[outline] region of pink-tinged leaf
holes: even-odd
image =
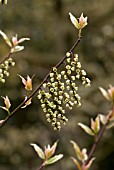
[[[5,106],[6,104],[6,109],[8,109],[12,106],[11,105],[10,101],[7,95],[5,96],[7,97],[2,97],[4,100]]]
[[[45,159],[45,156],[43,150],[37,145],[32,143],[31,146],[33,146],[38,155],[41,159]]]
[[[88,159],[87,150],[88,149],[84,148],[82,150],[83,158],[82,162],[83,160],[83,162],[87,160]]]
[[[88,163],[86,166],[86,170],[90,170],[88,169],[90,168],[92,164],[95,159],[96,158],[92,158]]]
[[[58,154],[60,155],[55,155],[55,156],[49,159],[44,163],[47,165],[52,164],[58,161],[59,160],[63,157],[63,154]]]
[[[108,95],[109,93],[110,100],[114,101],[114,86],[110,85],[109,87],[110,87],[108,90]]]
[[[12,37],[12,41],[14,47],[15,46],[18,44],[17,35],[17,33],[15,37]]]
[[[5,120],[0,120],[0,125],[2,125]]]
[[[102,124],[104,125],[108,122],[107,117],[107,116],[100,114],[99,113],[99,117]]]
[[[22,79],[22,83],[25,85],[25,89],[28,91],[31,91],[32,89],[32,81],[33,75],[31,79],[27,74],[27,80],[21,76],[20,75],[18,76]]]
[[[79,21],[80,29],[84,28],[87,24],[87,17],[84,17],[83,14],[84,13],[82,13],[79,19]]]
[[[25,101],[26,101],[24,106],[23,106],[20,108],[25,108],[31,104],[32,102],[32,98],[30,98],[27,102],[26,99],[27,101],[27,96],[25,96]]]
[[[0,30],[0,34],[6,42],[6,44],[10,47],[12,47],[12,45],[9,39],[5,33]]]
[[[32,89],[32,78],[30,78],[27,74],[27,82],[26,80],[27,84],[26,82],[26,88],[25,86],[26,90],[31,91]]]
[[[58,141],[54,143],[52,147],[51,148],[49,144],[48,147],[45,147],[45,153],[46,159],[49,159],[55,152],[57,145],[57,143]]]
[[[71,157],[71,158],[74,162],[78,169],[78,170],[82,170],[81,166],[77,160],[75,158]]]
[[[27,82],[25,78],[23,78],[20,74],[19,76],[21,79],[23,84],[26,86]]]
[[[18,40],[18,44],[23,42],[27,40],[27,41],[31,39],[29,38],[22,38]]]
[[[79,126],[88,134],[92,136],[94,136],[95,135],[93,131],[87,126],[81,123],[78,123]]]

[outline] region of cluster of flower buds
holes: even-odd
[[[10,67],[14,66],[15,64],[15,63],[12,58],[9,58],[6,60],[1,64],[0,65],[0,81],[3,83],[5,83],[5,79],[4,76],[8,76],[7,77],[9,76],[9,71]]]
[[[64,70],[60,71],[55,67],[53,67],[51,72],[50,72],[48,81],[44,83],[42,87],[39,91],[38,98],[40,100],[41,104],[41,106],[46,114],[47,121],[51,123],[54,128],[54,130],[60,130],[61,128],[61,123],[66,124],[68,120],[65,115],[65,109],[66,107],[71,110],[75,105],[78,106],[82,105],[81,104],[80,99],[81,99],[78,93],[77,94],[78,88],[78,87],[76,83],[77,82],[76,79],[77,79],[81,80],[83,85],[86,86],[90,86],[90,80],[86,77],[86,73],[85,71],[81,69],[81,64],[78,60],[78,54],[66,53],[66,59],[63,63],[65,68]]]
[[[66,53],[67,58],[66,67],[67,72],[66,73],[68,78],[69,76],[70,82],[77,82],[74,80],[79,79],[82,81],[82,83],[85,87],[90,86],[90,82],[92,81],[88,80],[90,79],[86,77],[86,73],[85,70],[81,69],[81,63],[79,61],[78,54],[68,53],[70,52]]]

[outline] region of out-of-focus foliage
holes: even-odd
[[[77,126],[78,121],[88,125],[91,117],[95,117],[99,113],[105,113],[109,108],[107,101],[105,101],[98,89],[99,86],[107,88],[109,84],[114,85],[114,65],[113,67],[114,59],[114,1],[98,0],[42,0],[9,0],[8,4],[0,7],[0,29],[4,31],[10,37],[17,34],[21,37],[30,37],[31,41],[27,42],[25,50],[17,54],[13,54],[13,58],[16,62],[16,67],[11,69],[10,76],[6,81],[6,84],[0,84],[0,96],[9,96],[12,103],[12,109],[15,108],[24,97],[25,92],[21,83],[20,78],[16,75],[20,73],[23,77],[35,75],[33,82],[33,88],[35,88],[47,74],[51,67],[55,65],[64,55],[73,44],[77,37],[77,32],[70,22],[68,14],[70,12],[78,18],[83,11],[85,16],[88,16],[88,21],[89,23],[82,33],[83,38],[80,44],[75,51],[79,54],[82,63],[92,81],[92,86],[87,89],[80,87],[80,92],[82,96],[82,106],[71,111],[72,112],[67,112],[69,119],[69,123],[65,126],[64,126],[60,132],[54,132],[52,127],[47,123],[43,112],[38,101],[35,97],[31,106],[23,110],[19,110],[0,130],[0,170],[35,170],[41,162],[36,156],[29,144],[32,143],[37,143],[42,146],[55,141],[59,139],[58,153],[64,153],[65,156],[63,160],[56,164],[46,168],[49,169],[76,169],[69,157],[74,154],[73,150],[69,142],[71,140],[77,141],[81,147],[85,147],[89,150],[93,141]],[[114,169],[113,157],[114,157],[113,128],[105,134],[94,156],[98,158],[94,162],[91,169],[101,170],[99,169],[107,170]],[[9,49],[4,43],[1,37],[0,39],[0,59],[7,55]],[[2,120],[6,113],[2,110],[0,110],[0,116]],[[0,105],[2,105],[3,99],[0,100]]]

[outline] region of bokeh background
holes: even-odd
[[[13,57],[16,63],[16,66],[10,70],[10,77],[8,77],[5,84],[0,84],[0,96],[8,95],[12,103],[12,110],[22,101],[25,91],[20,79],[17,74],[24,76],[29,75],[36,75],[33,79],[33,88],[35,88],[43,79],[49,71],[52,66],[56,65],[68,50],[69,50],[76,40],[77,36],[77,31],[71,23],[68,14],[70,12],[78,18],[83,11],[84,16],[88,16],[88,25],[83,32],[83,37],[81,42],[75,51],[79,56],[82,66],[87,72],[92,82],[91,88],[85,88],[80,84],[80,94],[82,98],[82,106],[78,108],[75,108],[71,111],[67,111],[69,121],[67,125],[62,127],[61,131],[59,132],[54,131],[50,124],[46,120],[45,115],[42,111],[39,101],[37,100],[37,96],[34,97],[32,105],[26,109],[20,110],[0,129],[0,170],[34,170],[38,168],[41,163],[41,161],[29,143],[36,143],[43,147],[44,145],[51,144],[59,139],[57,153],[64,153],[64,159],[55,164],[47,167],[47,170],[57,169],[66,170],[77,169],[70,158],[71,155],[75,157],[76,156],[72,146],[69,141],[74,139],[82,148],[86,147],[89,151],[93,143],[93,139],[82,131],[76,124],[80,122],[90,125],[90,119],[100,113],[107,113],[111,106],[102,96],[98,88],[100,86],[107,88],[109,84],[114,85],[114,64],[113,66],[114,58],[114,0],[42,0],[8,0],[8,6],[0,5],[0,29],[6,33],[10,38],[17,33],[19,38],[24,37],[30,37],[31,41],[25,43],[25,50],[19,53],[16,53]],[[114,170],[114,129],[113,129],[106,131],[94,155],[97,158],[91,168],[93,170]],[[0,38],[0,57],[1,59],[8,54],[9,50],[1,36]],[[1,108],[0,113],[0,119],[5,118],[6,114]],[[3,100],[1,97],[0,105],[3,105]]]

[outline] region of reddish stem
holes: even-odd
[[[101,138],[102,137],[108,123],[104,125],[101,129],[96,140],[91,149],[89,154],[88,159],[86,162],[86,166],[91,159],[96,148]]]
[[[86,166],[91,159],[96,148],[104,133],[108,124],[109,124],[110,120],[114,113],[114,107],[113,105],[111,113],[108,114],[107,119],[107,123],[105,125],[104,124],[100,130],[98,135],[95,141],[95,142],[92,147],[89,154],[88,159],[86,162]]]
[[[44,164],[43,164],[36,170],[43,170],[44,166]]]

